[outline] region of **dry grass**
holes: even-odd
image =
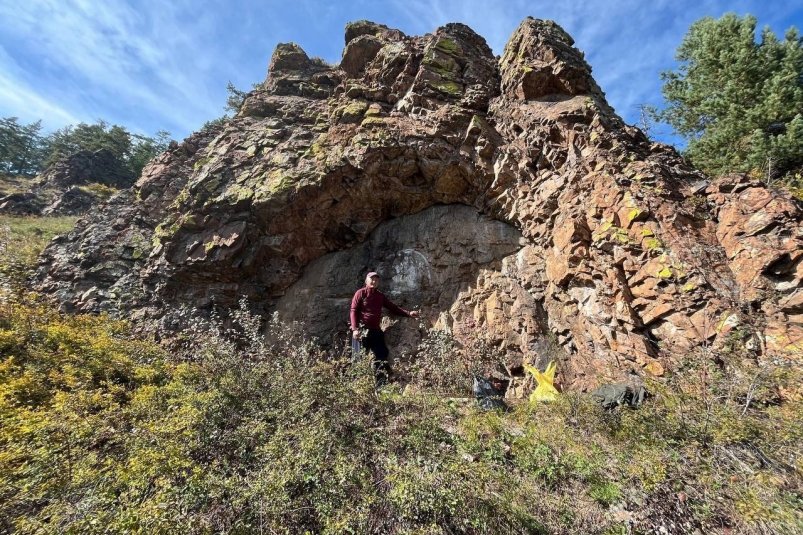
[[[468,383],[473,364],[434,375],[433,363],[454,366],[444,350],[455,347],[446,337],[434,334],[423,348],[419,390],[406,395],[394,384],[376,394],[368,361],[353,363],[310,344],[295,328],[271,319],[267,327],[244,306],[230,313],[233,323],[197,322],[184,332],[185,348],[173,354],[129,335],[126,324],[101,316],[65,316],[26,297],[0,305],[0,533],[327,533],[452,534],[531,533],[578,534],[693,533],[798,534],[803,523],[802,400],[795,393],[803,378],[800,368],[782,363],[759,363],[728,353],[707,360],[690,355],[686,366],[670,377],[647,385],[654,395],[641,409],[603,412],[583,394],[564,394],[553,404],[520,402],[508,412],[483,412],[473,404],[443,398],[431,391]],[[17,220],[13,228],[33,236],[40,223]],[[487,353],[467,357],[474,365],[485,362]]]
[[[54,236],[69,232],[74,226],[78,218],[72,216],[52,217],[17,216],[0,215],[0,275],[5,285],[9,285],[19,288],[26,277],[36,265],[37,257]]]
[[[30,187],[34,178],[20,175],[11,175],[0,173],[0,197],[8,195],[27,191]]]

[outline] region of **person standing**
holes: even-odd
[[[358,348],[360,344],[373,354],[372,365],[378,386],[387,383],[389,372],[388,351],[381,328],[382,310],[384,308],[397,315],[416,318],[420,315],[417,311],[408,311],[398,306],[391,301],[378,289],[380,278],[377,272],[369,272],[366,277],[364,286],[356,291],[351,302],[350,315],[350,325],[352,333],[353,348]],[[361,327],[368,330],[366,335],[362,338]]]

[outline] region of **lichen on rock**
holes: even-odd
[[[267,81],[248,95],[238,115],[219,128],[193,135],[152,162],[130,194],[114,197],[45,250],[37,285],[56,296],[67,310],[136,313],[140,327],[167,337],[186,320],[178,311],[187,305],[202,313],[236,306],[244,295],[255,311],[315,320],[314,331],[326,340],[345,324],[347,294],[358,286],[365,271],[381,266],[388,276],[388,291],[412,305],[420,303],[426,321],[454,328],[467,325],[506,353],[511,368],[538,361],[542,340],[554,340],[562,351],[559,373],[564,384],[582,389],[632,374],[661,374],[695,347],[723,344],[728,335],[717,318],[757,331],[766,352],[799,359],[802,330],[803,233],[800,206],[788,197],[740,175],[709,182],[670,147],[653,143],[614,114],[570,36],[554,22],[527,18],[516,30],[498,60],[481,37],[463,24],[448,24],[429,35],[416,37],[364,20],[347,26],[343,61],[336,67],[309,58],[298,44],[279,44],[271,59]],[[415,345],[416,332],[390,329],[403,347]],[[321,288],[336,280],[337,291],[330,296]],[[386,232],[389,227],[410,229],[410,234]]]

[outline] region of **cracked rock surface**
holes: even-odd
[[[564,384],[583,389],[633,373],[659,375],[695,348],[724,343],[736,328],[749,327],[763,353],[799,359],[803,349],[803,231],[800,206],[792,199],[742,175],[712,181],[688,165],[670,146],[650,142],[638,129],[625,125],[608,104],[571,37],[554,22],[528,18],[516,29],[499,59],[482,38],[463,24],[449,24],[419,38],[365,20],[347,25],[342,64],[333,67],[311,58],[296,44],[280,44],[272,56],[266,83],[248,95],[238,115],[218,129],[195,134],[151,162],[133,189],[123,192],[80,221],[73,233],[56,239],[43,254],[36,284],[72,311],[110,311],[131,317],[144,329],[166,335],[183,325],[179,308],[234,307],[244,295],[256,312],[312,320],[311,330],[324,338],[346,325],[346,301],[369,268],[383,271],[386,289],[402,307],[420,305],[425,322],[478,333],[505,350],[511,367],[538,360],[546,339],[561,346],[560,372]],[[400,322],[390,334],[415,344],[415,328]]]

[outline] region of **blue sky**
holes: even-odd
[[[342,52],[345,23],[364,18],[401,29],[409,35],[422,35],[448,22],[464,22],[483,36],[497,55],[521,20],[528,15],[557,21],[571,34],[593,68],[596,79],[619,114],[629,123],[637,123],[639,103],[662,105],[659,72],[674,67],[674,51],[692,22],[704,16],[718,17],[727,11],[758,16],[759,26],[769,25],[780,37],[789,26],[803,27],[803,2],[790,0],[623,0],[619,1],[565,0],[496,1],[488,0],[362,0],[325,2],[309,0],[0,0],[0,117],[17,116],[25,123],[41,118],[47,131],[80,121],[91,122],[101,118],[146,135],[163,128],[180,140],[207,121],[223,114],[227,80],[244,89],[265,78],[268,60],[277,42],[295,41],[309,53],[336,64]],[[653,133],[657,138],[673,142],[669,127],[658,125]]]

